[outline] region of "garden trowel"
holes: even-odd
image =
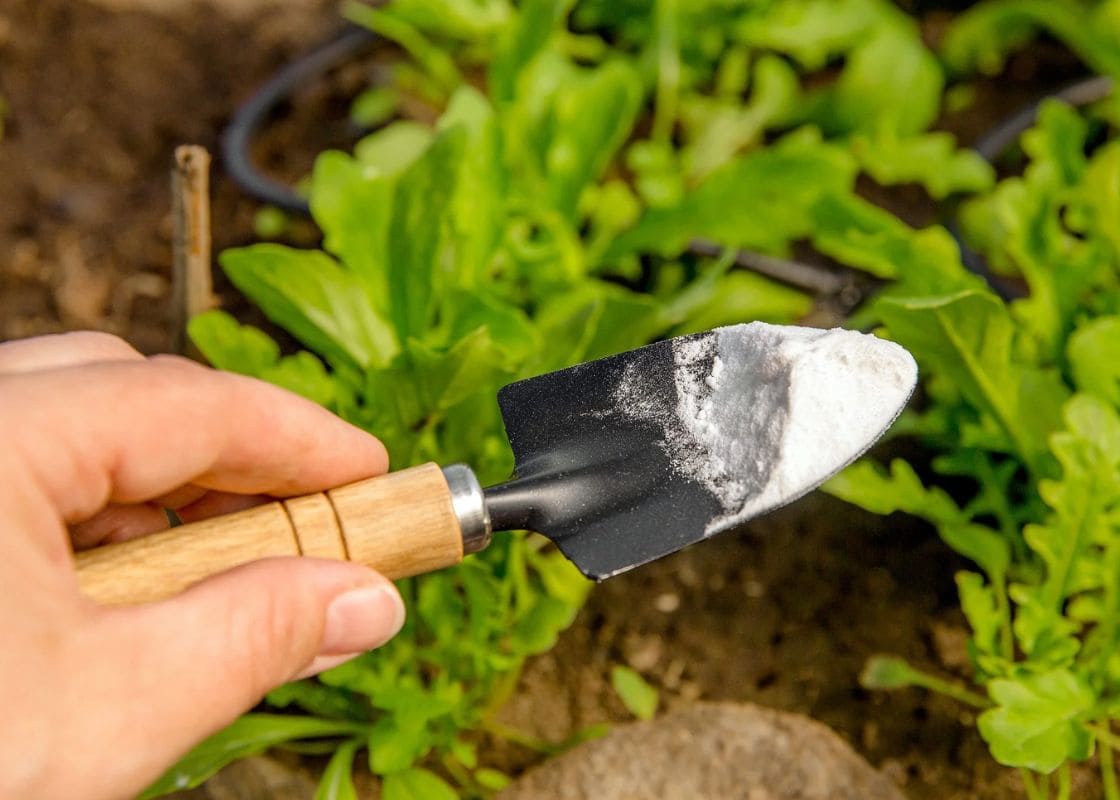
[[[900,345],[857,332],[750,323],[677,338],[508,385],[499,392],[498,401],[515,459],[514,478],[483,489],[469,467],[426,465],[180,527],[162,533],[81,553],[76,557],[82,592],[107,605],[137,603],[166,597],[207,576],[265,556],[298,555],[354,560],[396,579],[447,567],[488,545],[492,531],[528,529],[548,536],[587,577],[607,578],[763,515],[811,491],[863,453],[889,428],[907,402],[918,376],[914,360]]]

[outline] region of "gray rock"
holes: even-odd
[[[619,726],[602,739],[588,742],[533,769],[497,796],[499,800],[906,800],[892,781],[880,774],[829,728],[807,717],[744,704],[702,703],[676,710],[651,721]]]

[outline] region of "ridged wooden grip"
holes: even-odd
[[[209,576],[252,561],[273,556],[308,556],[355,561],[370,567],[395,580],[457,564],[464,557],[461,529],[452,508],[451,494],[441,469],[433,463],[318,493],[269,504],[233,514],[180,526],[165,532],[81,552],[75,558],[81,592],[100,605],[128,605],[162,600]]]

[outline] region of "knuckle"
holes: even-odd
[[[148,358],[149,363],[155,366],[163,369],[179,371],[180,370],[191,370],[206,371],[206,368],[196,362],[182,356],[171,354],[156,354]]]
[[[142,358],[141,354],[125,340],[116,335],[101,331],[78,331],[61,334],[75,351],[87,353],[94,357],[113,359],[133,359]]]

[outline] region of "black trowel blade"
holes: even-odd
[[[778,507],[811,490],[862,453],[887,429],[908,399],[917,376],[911,357],[897,345],[860,334],[752,323],[671,340],[506,386],[499,394],[499,403],[516,462],[516,479],[486,492],[497,526],[530,528],[548,536],[588,577],[603,579],[670,553]],[[822,439],[829,439],[819,454],[808,453]],[[854,428],[837,437],[836,427],[854,424]]]

